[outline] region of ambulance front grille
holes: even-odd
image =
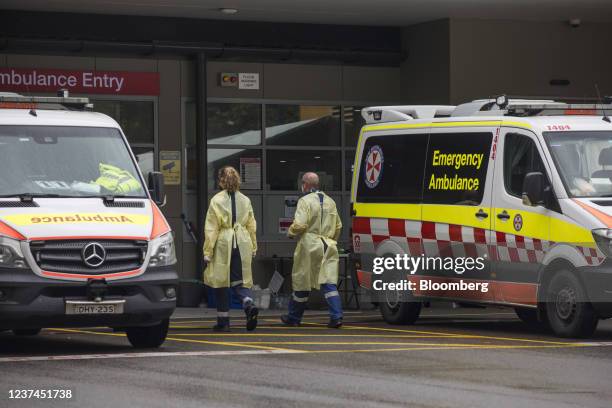
[[[145,257],[148,245],[147,241],[123,240],[62,240],[34,241],[30,243],[30,248],[35,261],[40,268],[45,271],[73,274],[84,274],[97,275],[135,270],[141,267]],[[85,246],[94,242],[100,244],[105,250],[105,260],[99,267],[90,267],[84,261],[82,253]]]

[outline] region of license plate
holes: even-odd
[[[111,314],[123,314],[125,300],[120,300],[118,301],[104,301],[100,302],[86,301],[66,301],[66,315],[88,315]]]

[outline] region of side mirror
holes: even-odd
[[[535,206],[543,204],[545,192],[545,178],[542,172],[530,172],[525,176],[523,184],[522,192],[522,200],[524,205],[531,206]]]
[[[162,172],[155,172],[153,171],[148,174],[148,188],[152,198],[154,202],[158,205],[163,207],[166,202],[166,198],[164,190],[164,178]]]

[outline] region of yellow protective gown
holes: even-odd
[[[257,251],[256,223],[250,199],[238,191],[235,195],[236,207],[236,222],[232,229],[232,218],[231,199],[229,193],[224,190],[215,195],[210,202],[205,223],[205,233],[204,256],[208,256],[211,260],[204,272],[204,282],[214,288],[230,287],[230,262],[232,249],[235,245],[239,248],[242,265],[243,286],[248,288],[252,287],[252,277],[251,264],[253,253]]]
[[[299,237],[294,256],[292,274],[292,286],[294,291],[309,291],[313,289],[319,289],[320,284],[337,284],[339,259],[337,245],[337,240],[340,235],[342,224],[334,200],[322,192],[312,192],[299,199],[293,223],[290,227],[288,233],[289,237]],[[318,194],[323,194],[323,204],[322,206]],[[323,240],[328,247],[325,252]]]
[[[94,183],[99,185],[111,192],[117,194],[125,194],[136,191],[142,191],[141,183],[130,173],[118,167],[109,164],[101,163],[99,165],[99,170],[100,176]]]

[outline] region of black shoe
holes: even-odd
[[[212,330],[216,332],[230,332],[230,326],[228,325],[223,325],[215,324],[217,325],[213,326]]]
[[[342,327],[343,322],[341,318],[339,319],[330,319],[330,320],[327,326],[329,328],[338,329]]]
[[[301,324],[291,321],[291,320],[288,315],[281,315],[280,319],[283,324],[287,326],[293,327],[297,327]]]
[[[247,331],[252,331],[256,328],[258,323],[257,319],[259,311],[257,307],[253,306],[249,306],[245,309],[246,321],[246,327]]]

